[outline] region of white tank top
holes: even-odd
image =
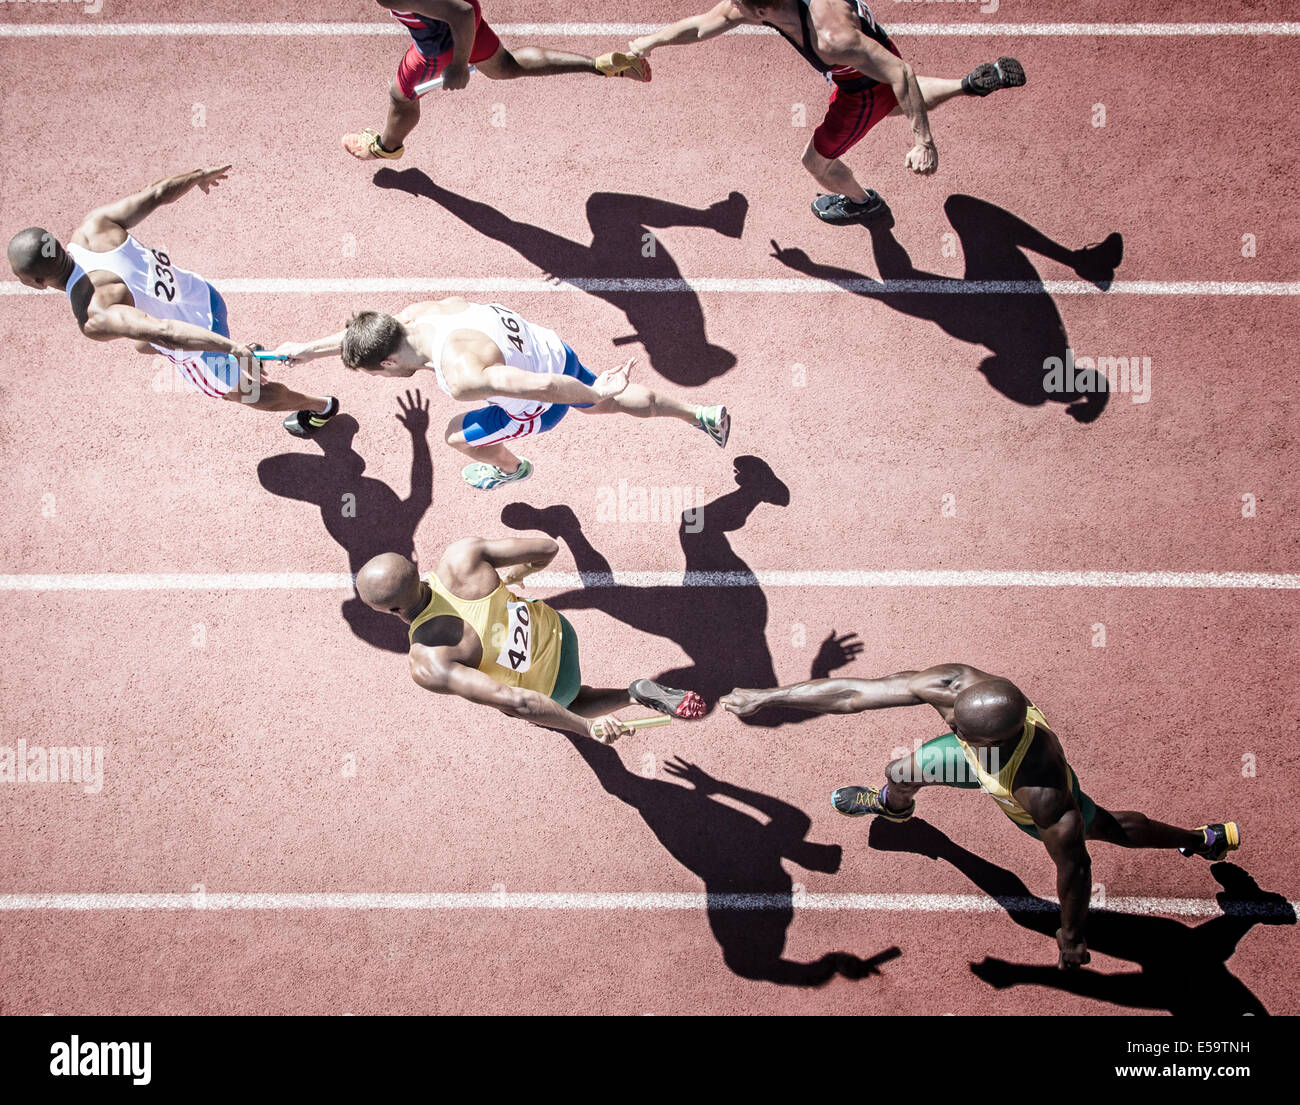
[[[447,341],[456,331],[467,330],[479,332],[489,337],[500,350],[506,363],[512,367],[539,374],[563,375],[568,355],[568,348],[554,331],[526,321],[509,309],[499,304],[470,304],[466,309],[455,314],[426,316],[415,323],[428,338],[431,352],[430,359],[440,388],[450,395],[442,370],[442,354]],[[553,404],[511,397],[493,396],[486,401],[501,408],[509,417],[518,421],[533,421]]]
[[[154,318],[185,322],[211,330],[213,325],[211,287],[205,280],[193,273],[173,265],[165,252],[146,248],[129,234],[120,246],[109,252],[97,252],[69,243],[65,248],[75,262],[87,273],[99,270],[111,271],[124,282],[131,293],[136,307]],[[174,361],[184,361],[201,355],[186,351],[166,349],[155,344],[155,348]],[[69,296],[73,283],[70,279],[68,286]]]

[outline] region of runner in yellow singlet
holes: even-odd
[[[563,730],[610,743],[629,730],[614,712],[635,703],[674,717],[689,719],[704,716],[706,705],[695,692],[670,688],[643,677],[625,688],[599,688],[582,685],[577,635],[570,623],[546,603],[521,597],[511,587],[521,588],[525,578],[547,566],[559,551],[558,543],[547,537],[514,537],[502,539],[466,538],[447,547],[435,570],[422,578],[414,562],[396,553],[384,553],[368,561],[357,574],[357,594],[373,609],[397,616],[410,625],[410,668],[413,679],[426,690],[462,697],[538,725]]]
[[[932,785],[984,790],[1020,829],[1042,841],[1057,868],[1062,923],[1057,935],[1060,968],[1075,968],[1090,961],[1084,931],[1091,891],[1091,865],[1085,841],[1101,841],[1129,848],[1178,848],[1184,855],[1219,860],[1241,843],[1238,825],[1232,821],[1185,829],[1158,822],[1137,811],[1106,811],[1083,793],[1058,739],[1041,713],[1013,683],[964,664],[944,664],[921,671],[907,671],[875,679],[823,679],[770,690],[736,689],[721,700],[722,707],[744,717],[766,706],[790,707],[821,713],[854,713],[872,709],[929,704],[941,714],[951,731],[922,745],[915,753],[887,764],[883,787],[845,786],[831,793],[834,809],[849,816],[878,815],[898,823],[913,817],[918,789]]]

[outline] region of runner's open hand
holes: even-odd
[[[226,165],[222,167],[204,170],[196,184],[204,194],[208,194],[210,190],[226,178],[232,165]]]
[[[636,362],[636,358],[632,358],[624,364],[616,368],[608,370],[599,376],[592,385],[593,389],[601,399],[605,399],[615,397],[624,391],[628,385],[630,378],[630,371]]]

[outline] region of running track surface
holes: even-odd
[[[1286,903],[1300,898],[1294,860],[1295,588],[669,586],[678,573],[949,569],[1295,573],[1299,565],[1289,353],[1299,337],[1293,295],[1167,294],[1184,281],[1242,286],[1296,281],[1297,36],[908,36],[905,22],[1179,22],[1176,4],[1003,4],[994,16],[967,5],[881,7],[918,72],[957,75],[1001,52],[1024,60],[1030,88],[935,113],[941,172],[925,181],[905,173],[906,124],[884,123],[851,159],[896,212],[893,235],[824,227],[810,218],[794,104],[818,120],[825,89],[778,40],[746,36],[658,55],[651,87],[574,78],[490,86],[430,100],[403,162],[378,172],[337,149],[341,131],[378,122],[400,35],[1,38],[5,228],[41,223],[65,236],[89,207],[183,167],[233,162],[228,183],[156,214],[139,235],[227,287],[235,335],[268,343],[319,335],[364,305],[393,310],[428,293],[359,291],[356,280],[527,281],[482,292],[558,329],[596,370],[637,353],[641,380],[730,406],[736,430],[725,455],[680,426],[570,420],[526,450],[538,473],[514,494],[472,495],[438,434],[451,409],[433,393],[430,430],[397,422],[400,384],[360,379],[329,361],[286,371],[283,378],[340,396],[349,416],[314,443],[289,440],[272,419],[174,391],[154,360],[79,339],[58,296],[5,296],[1,307],[4,503],[0,571],[10,576],[131,572],[139,590],[4,590],[1,634],[3,743],[102,746],[104,786],[5,785],[0,905],[21,906],[0,949],[3,1013],[751,1012],[1042,1013],[1188,1010],[1188,992],[1235,1012],[1300,1013]],[[361,615],[346,589],[158,590],[160,573],[344,573],[385,547],[433,558],[449,539],[543,524],[567,545],[554,570],[661,573],[619,589],[547,589],[581,632],[586,680],[611,683],[663,671],[708,693],[807,677],[828,634],[858,633],[864,649],[840,671],[864,676],[958,658],[1015,677],[1047,713],[1094,798],[1186,825],[1235,816],[1246,833],[1238,867],[1094,847],[1094,880],[1120,909],[1094,920],[1092,973],[1055,973],[1050,914],[1002,909],[981,895],[1052,896],[1051,863],[978,794],[930,793],[910,834],[838,819],[825,800],[832,785],[874,781],[888,756],[940,731],[924,710],[746,726],[727,715],[646,732],[607,751],[427,696],[406,677],[400,629]],[[1152,360],[1150,401],[1115,393],[1096,421],[1080,425],[1056,401],[1031,405],[1044,347]],[[353,908],[55,909],[84,895],[323,895],[348,892]],[[636,489],[667,489],[707,504],[699,534],[618,513]],[[1021,281],[1017,295],[873,294],[881,276]],[[1104,293],[1079,280],[1063,251],[1123,235],[1119,283]],[[542,278],[716,281],[711,291],[539,289]],[[5,25],[123,19],[46,5],[5,5]],[[1206,73],[1244,73],[1268,123],[1223,101]],[[856,956],[868,977],[808,985],[832,952]],[[1281,21],[1286,5],[1235,3],[1216,20]],[[534,21],[535,8],[502,0],[487,11],[497,25]],[[717,779],[700,792],[666,770],[677,756]],[[548,36],[537,40],[595,54],[619,40]],[[636,22],[656,23],[693,9],[665,2],[638,7]],[[267,23],[316,18],[299,3],[260,9]],[[857,280],[850,291],[736,281]],[[734,910],[726,894],[768,895],[778,908]],[[174,20],[166,4],[138,3],[131,22]],[[211,21],[248,18],[230,1],[205,8]],[[582,21],[630,21],[607,0]],[[1223,885],[1254,914],[1220,914]],[[396,893],[429,894],[420,908],[391,908]],[[337,18],[373,21],[363,3]]]

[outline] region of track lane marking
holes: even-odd
[[[788,278],[633,278],[455,277],[431,278],[380,277],[340,278],[212,278],[211,283],[225,295],[305,294],[310,295],[462,292],[481,293],[594,293],[623,292],[653,294],[706,293],[799,295],[844,292],[873,297],[907,294],[956,295],[1102,295],[1238,297],[1242,296],[1291,297],[1300,295],[1300,281],[1114,281],[1105,289],[1081,280],[1016,281],[979,281],[959,279],[903,280]],[[63,296],[62,290],[29,288],[13,280],[0,282],[0,296]]]
[[[1154,23],[1061,22],[1047,23],[890,23],[889,31],[901,37],[1240,37],[1287,37],[1300,35],[1300,22],[1246,22]],[[399,36],[407,33],[403,26],[368,22],[342,23],[253,22],[245,23],[143,23],[9,24],[0,26],[0,38],[87,37],[216,37],[221,36],[266,37],[306,36],[311,37]],[[549,22],[493,25],[497,33],[508,36],[617,37],[644,35],[660,29],[660,24]],[[767,27],[741,26],[729,33],[749,35],[775,35]]]
[[[763,570],[751,572],[667,571],[545,572],[529,577],[530,588],[571,590],[581,588],[644,587],[726,588],[731,587],[799,588],[804,587],[863,589],[892,588],[1076,588],[1300,590],[1300,573],[1229,571],[997,570],[946,570],[898,569],[894,570]],[[292,590],[352,591],[353,577],[347,573],[251,572],[243,573],[128,573],[0,574],[0,591],[17,592],[87,591]]]
[[[464,911],[469,910],[594,911],[700,911],[708,909],[739,911],[803,910],[829,912],[981,913],[1009,912],[1054,912],[1060,907],[1054,899],[1033,897],[996,897],[980,894],[712,894],[701,892],[515,892],[425,893],[388,892],[206,893],[102,893],[0,894],[0,911],[258,911],[349,910]],[[1217,901],[1213,899],[1145,897],[1114,897],[1092,911],[1196,918],[1229,915],[1285,918],[1300,910],[1300,902]]]

